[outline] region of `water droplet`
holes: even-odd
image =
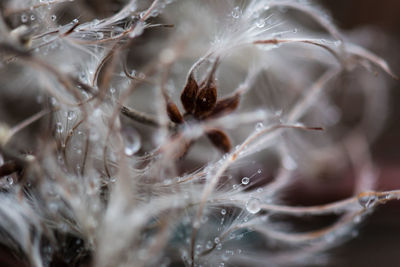
[[[202,245],[201,244],[197,244],[195,249],[198,255],[200,253],[202,249]]]
[[[357,224],[361,222],[362,219],[361,216],[357,215],[358,216],[355,216],[353,220],[355,224],[356,223]]]
[[[54,21],[57,19],[57,16],[53,14],[51,17],[51,20]]]
[[[232,11],[231,16],[232,14],[232,17],[236,19],[240,17],[241,13],[241,11],[239,7],[237,5]]]
[[[12,177],[11,176],[7,176],[6,180],[9,185],[13,185],[14,181]]]
[[[359,196],[358,200],[360,205],[365,208],[370,208],[374,207],[378,200],[376,196],[370,193],[366,193],[366,195],[360,196]]]
[[[282,116],[283,111],[281,110],[277,110],[274,112],[275,116],[279,117]]]
[[[58,207],[57,203],[53,202],[50,202],[48,206],[50,211],[54,213],[55,212],[57,212],[58,208]]]
[[[124,151],[127,156],[131,156],[137,152],[140,149],[141,145],[141,141],[139,133],[132,127],[127,127],[123,130],[123,134],[125,143],[125,147]]]
[[[145,29],[144,24],[139,22],[134,29],[129,32],[129,36],[130,38],[134,38],[142,34],[144,30]]]
[[[36,19],[35,15],[32,14],[30,17],[31,21],[34,21]]]
[[[206,244],[206,249],[210,249],[214,246],[213,245],[212,241],[209,240]]]
[[[291,157],[289,156],[285,156],[282,161],[282,163],[284,167],[285,168],[289,170],[293,170],[297,168],[297,164],[295,160]]]
[[[26,23],[28,20],[28,16],[26,14],[22,14],[21,17],[21,21],[22,23]]]
[[[232,188],[235,190],[239,187],[237,186],[239,185],[235,184],[231,186],[233,187]]]
[[[221,212],[222,215],[226,215],[226,213],[227,213],[225,209],[222,209]]]
[[[62,133],[64,129],[63,130],[63,126],[61,122],[57,122],[56,125],[56,129],[57,133]]]
[[[241,181],[242,184],[245,185],[249,184],[250,180],[251,179],[247,177],[243,177]]]
[[[265,19],[261,19],[256,22],[256,26],[259,28],[263,28],[265,25]]]
[[[110,36],[113,38],[117,37],[123,33],[124,31],[124,29],[120,27],[113,27],[113,28],[110,33]]]
[[[215,237],[214,242],[215,243],[217,244],[220,243],[220,238],[219,237]]]
[[[221,255],[221,259],[224,261],[227,261],[229,259],[229,255],[228,255],[225,253]]]
[[[53,97],[51,97],[50,100],[51,105],[54,107],[58,107],[59,104],[57,99]]]
[[[338,40],[334,42],[334,43],[335,46],[339,46],[343,43],[339,40]]]
[[[264,223],[268,221],[269,217],[266,215],[264,216],[263,216],[260,218],[263,223],[264,221]]]
[[[103,39],[104,35],[104,33],[102,32],[98,32],[96,36],[97,39]]]
[[[255,129],[258,133],[259,132],[264,129],[264,124],[260,122],[256,124]]]
[[[258,213],[261,209],[260,203],[261,204],[259,199],[255,198],[250,198],[248,202],[246,204],[246,208],[249,213],[254,214]]]
[[[76,118],[76,114],[75,111],[68,111],[67,115],[67,119],[70,121],[74,120]]]
[[[258,169],[257,173],[260,174],[262,173],[262,170],[260,169]]]

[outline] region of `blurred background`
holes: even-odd
[[[349,32],[366,28],[373,30],[375,39],[370,49],[386,60],[392,68],[396,76],[400,74],[399,46],[400,36],[400,0],[384,0],[380,1],[372,0],[319,0],[321,4],[330,11],[335,23],[344,31]],[[331,258],[330,266],[398,266],[400,242],[400,200],[379,207],[359,228],[357,237],[330,252]],[[380,177],[378,183],[378,190],[388,190],[400,188],[400,126],[399,122],[400,116],[400,82],[393,80],[389,93],[390,97],[388,120],[385,129],[373,146],[373,156],[380,170]],[[320,186],[326,190],[314,190],[305,186],[306,192],[301,195],[305,204],[316,202],[324,202],[341,197],[336,194],[346,194],[346,185],[339,186],[333,183]],[[340,190],[331,190],[335,186]]]
[[[336,25],[346,33],[354,34],[358,31],[371,30],[372,46],[368,48],[386,60],[392,68],[395,74],[400,75],[400,58],[399,54],[400,48],[400,0],[321,0],[315,1],[324,6],[331,14]],[[363,223],[359,227],[357,236],[343,245],[329,252],[330,258],[329,266],[397,266],[399,258],[400,238],[400,201],[381,206]],[[400,189],[400,127],[399,123],[400,113],[400,82],[393,80],[390,84],[390,101],[388,105],[389,111],[385,129],[373,146],[372,152],[374,160],[378,165],[380,173],[377,190],[385,190]],[[348,197],[351,192],[353,184],[351,174],[343,174],[339,182],[335,179],[325,179],[313,180],[307,184],[300,184],[294,187],[287,195],[292,196],[287,200],[303,205],[321,204]],[[119,9],[122,0],[79,0],[85,3],[85,10],[79,10],[83,17],[89,17],[93,14],[109,15]],[[23,266],[20,262],[14,261],[7,251],[0,249],[0,266]],[[7,109],[12,113],[14,104],[8,101],[9,105]],[[16,122],[27,116],[21,113],[21,118],[15,118]],[[15,99],[19,106],[24,105],[19,99]],[[66,21],[72,20],[66,15],[62,18]],[[1,112],[0,117],[8,117],[5,112]],[[61,266],[58,262],[53,266]]]

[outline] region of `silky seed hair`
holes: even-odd
[[[337,28],[328,14],[313,1],[287,0],[200,1],[196,0],[101,1],[31,0],[14,0],[1,2],[0,17],[1,94],[0,107],[0,243],[21,262],[33,266],[65,265],[124,266],[293,266],[325,263],[329,256],[329,249],[355,237],[358,226],[377,206],[399,198],[400,191],[375,191],[378,172],[370,152],[370,146],[382,129],[387,112],[387,83],[396,76],[384,60],[367,49],[349,41],[351,36]],[[338,183],[343,182],[345,172],[354,173],[354,187],[346,198],[321,205],[305,206],[288,201],[299,182],[313,183],[325,175],[336,177]],[[299,217],[317,221],[306,232],[296,223]],[[335,219],[320,229],[318,219],[324,215],[332,215]],[[346,100],[361,102],[349,110]]]

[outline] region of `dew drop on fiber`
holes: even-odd
[[[265,19],[261,19],[256,22],[256,26],[259,28],[263,28],[265,25]]]
[[[250,198],[248,202],[246,204],[246,209],[249,213],[254,214],[258,213],[261,209],[260,200],[256,198]]]
[[[26,14],[22,14],[21,17],[21,21],[22,23],[26,23],[28,20],[28,16]]]
[[[57,133],[62,133],[64,129],[63,130],[63,126],[61,122],[57,122],[56,125],[56,129]]]
[[[376,203],[377,201],[377,197],[374,195],[367,195],[365,196],[360,196],[358,200],[360,205],[364,208],[369,208],[373,207]]]
[[[13,185],[14,181],[12,177],[11,176],[7,176],[6,180],[9,185]]]
[[[206,243],[206,247],[204,248],[208,249],[211,249],[213,246],[212,240],[211,242],[210,240]]]
[[[76,112],[74,111],[68,111],[67,115],[67,119],[70,121],[74,120],[76,117]]]
[[[96,38],[99,39],[103,39],[104,37],[104,33],[103,32],[99,32],[96,34]]]
[[[236,19],[240,17],[241,13],[241,11],[239,7],[237,5],[232,11],[231,16],[232,14],[232,17]]]
[[[196,247],[195,251],[196,249],[196,253],[197,255],[200,254],[201,251],[203,247],[201,244],[197,244]]]
[[[128,127],[123,130],[124,141],[125,145],[124,151],[127,156],[131,156],[135,154],[141,147],[141,141],[139,133],[132,127]]]
[[[242,185],[246,185],[249,184],[250,180],[251,179],[247,177],[243,177],[241,181]]]
[[[259,132],[264,128],[264,124],[260,122],[256,124],[255,129],[258,133]]]
[[[288,170],[292,170],[296,169],[298,165],[297,165],[296,161],[291,157],[289,156],[284,156],[283,160],[282,158],[282,163],[285,169],[286,168]]]

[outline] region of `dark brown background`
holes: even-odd
[[[390,203],[377,209],[360,227],[358,237],[331,251],[331,262],[329,266],[358,266],[362,267],[375,266],[400,266],[400,201]],[[319,0],[318,2],[330,10],[336,24],[343,30],[351,30],[362,27],[373,26],[391,39],[387,44],[387,48],[378,54],[387,59],[396,74],[400,77],[400,68],[398,51],[400,50],[400,0]],[[389,119],[385,130],[373,147],[373,155],[381,170],[379,185],[380,190],[400,189],[400,128],[398,123],[400,116],[400,82],[393,81],[390,91],[390,110]],[[309,204],[325,202],[345,197],[352,183],[338,185],[333,182],[316,185],[318,189],[305,187],[301,189],[301,204]],[[86,0],[88,10],[105,15],[111,10],[116,9],[118,1]],[[0,249],[0,266],[23,266],[12,258],[9,253],[4,250]],[[294,194],[299,196],[298,192],[293,192]],[[378,38],[375,42],[381,42]]]
[[[332,262],[329,266],[400,266],[400,203],[393,202],[378,208],[359,229],[359,236],[346,244],[332,251]],[[320,1],[331,13],[337,25],[344,30],[351,30],[361,27],[371,26],[388,35],[391,40],[387,43],[387,47],[381,56],[387,60],[398,76],[400,72],[399,55],[400,48],[399,44],[400,36],[400,0],[323,0]],[[373,154],[380,167],[381,173],[378,189],[387,190],[400,188],[400,129],[399,125],[400,111],[400,85],[399,81],[393,81],[390,92],[390,110],[389,119],[385,131],[374,145]],[[375,42],[381,42],[378,38]]]

